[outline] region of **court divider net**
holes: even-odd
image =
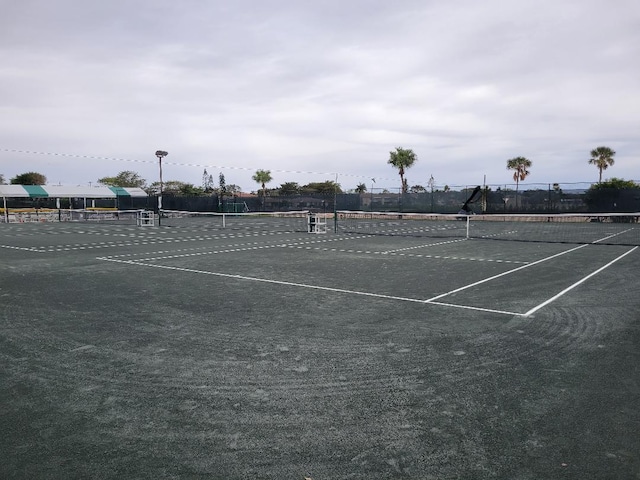
[[[161,225],[169,227],[201,228],[208,229],[222,229],[269,232],[306,232],[309,219],[309,211],[259,212],[226,213],[216,212],[199,212],[168,210],[161,210]]]
[[[538,214],[487,214],[477,215],[455,214],[433,214],[390,212],[337,211],[336,232],[341,233],[375,235],[428,237],[437,238],[486,239],[553,243],[640,245],[640,213]]]

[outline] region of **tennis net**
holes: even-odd
[[[102,210],[86,209],[84,210],[60,210],[60,221],[84,222],[95,223],[114,223],[131,225],[135,225],[139,214],[140,210],[114,210],[106,209]]]
[[[632,245],[640,245],[640,213],[572,214],[514,214],[458,215],[385,212],[337,211],[337,231],[343,233],[352,233],[374,235],[408,236],[442,238],[468,238],[556,243]]]
[[[13,223],[69,222],[108,223],[128,224],[135,225],[140,210],[91,209],[35,209],[28,208],[24,209],[8,209],[2,216],[2,221]]]
[[[216,229],[269,232],[306,232],[307,228],[309,215],[309,211],[263,212],[234,213],[198,212],[167,210],[162,210],[160,221],[161,226],[201,229]]]

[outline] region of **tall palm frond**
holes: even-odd
[[[614,158],[616,152],[610,148],[605,146],[601,146],[594,149],[590,152],[591,157],[588,163],[594,165],[598,168],[599,172],[599,179],[598,183],[602,183],[602,172],[610,166],[614,165]]]

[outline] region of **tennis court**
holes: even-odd
[[[554,242],[552,221],[540,226],[539,238],[516,242],[515,230],[529,230],[531,222],[483,228],[482,233],[469,235],[465,222],[428,223],[420,218],[369,219],[350,228],[345,220],[323,234],[307,233],[307,218],[231,216],[224,222],[175,215],[154,226],[140,227],[125,220],[0,224],[0,296],[3,305],[0,327],[1,471],[3,478],[82,478],[361,479],[384,478],[457,479],[640,479],[640,321],[638,225],[634,218],[619,222],[589,222],[588,236],[584,221],[562,229],[582,228],[579,242],[567,236]]]

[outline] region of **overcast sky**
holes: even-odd
[[[336,179],[345,191],[360,183],[397,189],[400,176],[386,161],[397,146],[413,149],[419,159],[407,173],[408,185],[426,185],[432,174],[437,185],[468,185],[512,183],[506,161],[522,155],[534,162],[525,184],[598,181],[598,169],[588,164],[590,150],[603,144],[616,150],[615,164],[603,176],[640,180],[640,0],[340,0],[108,0],[4,0],[0,20],[0,170],[6,180],[30,170],[45,174],[50,184],[86,185],[124,170],[136,171],[150,183],[158,180],[157,149],[170,152],[163,162],[163,178],[201,185],[203,170],[251,192],[259,187],[251,178],[258,168],[272,171],[272,187],[291,181],[301,184]]]

